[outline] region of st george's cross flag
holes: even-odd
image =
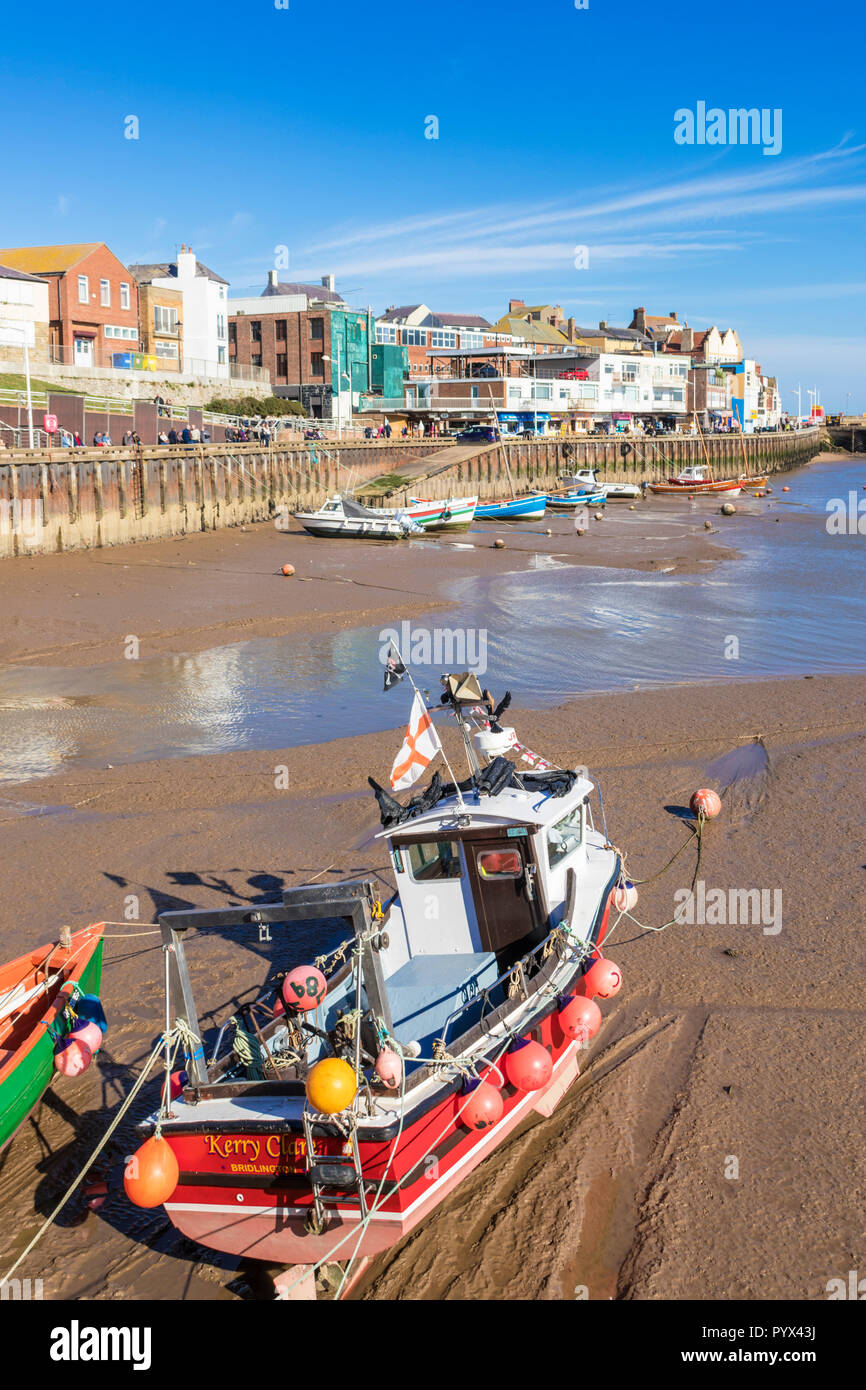
[[[440,740],[420,694],[415,693],[409,722],[402,746],[395,760],[391,773],[391,786],[393,790],[404,789],[414,784],[441,749]]]

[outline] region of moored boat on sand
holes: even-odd
[[[544,517],[548,499],[546,494],[539,493],[520,497],[515,497],[494,502],[481,503],[476,507],[475,519],[485,519],[531,521],[539,520]]]
[[[696,494],[711,493],[726,496],[738,496],[742,487],[741,481],[732,479],[718,480],[713,477],[712,471],[707,465],[692,465],[683,469],[678,475],[668,478],[666,482],[649,482],[649,490],[655,494]]]
[[[401,519],[406,518],[425,531],[462,530],[468,528],[475,515],[478,497],[470,497],[439,499],[423,499],[411,498],[407,506],[400,508],[370,508],[376,515]]]
[[[349,498],[335,495],[316,511],[300,511],[293,514],[309,534],[320,537],[335,537],[395,540],[423,533],[423,529],[409,518],[396,513],[390,514],[365,507]]]
[[[575,492],[547,495],[547,507],[552,510],[571,511],[591,505],[604,505],[606,501],[606,492],[602,490],[595,492]]]
[[[593,816],[594,781],[582,770],[559,769],[525,749],[499,719],[511,696],[497,704],[467,673],[443,677],[442,714],[453,714],[464,740],[471,775],[444,784],[439,774],[405,805],[373,781],[396,890],[383,906],[375,879],[286,888],[277,903],[163,913],[160,920],[169,971],[169,1013],[190,1043],[173,1099],[143,1127],[159,1127],[177,1162],[178,1179],[164,1199],[168,1217],[190,1240],[237,1255],[311,1268],[323,1260],[349,1261],[387,1249],[414,1228],[533,1111],[549,1116],[579,1073],[578,1052],[602,1023],[596,997],[607,999],[618,991],[622,976],[600,953],[622,874],[621,857]],[[268,978],[246,1003],[233,1002],[217,1036],[204,1040],[185,957],[187,938],[205,941],[212,927],[224,942],[237,934],[239,951],[258,931],[257,953],[273,953]],[[410,763],[423,729],[429,739],[433,715],[416,691],[420,722],[406,732]],[[322,925],[337,919],[343,940],[322,954]],[[405,785],[398,754],[391,785]]]

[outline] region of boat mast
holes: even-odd
[[[708,471],[710,482],[715,481],[712,468],[703,434],[698,419],[697,412],[693,411],[693,417],[699,434]]]

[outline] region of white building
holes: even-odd
[[[588,366],[589,380],[598,384],[598,398],[597,409],[600,415],[626,420],[642,416],[684,416],[688,409],[688,381],[690,358],[684,354],[660,354],[653,356],[631,353],[623,354],[601,353]]]
[[[197,260],[191,248],[183,245],[175,262],[146,265],[131,265],[129,269],[139,284],[152,284],[158,287],[179,290],[183,298],[182,319],[184,356],[182,371],[191,375],[229,379],[228,342],[228,282]]]
[[[17,368],[23,363],[25,343],[32,361],[47,362],[49,333],[49,284],[33,275],[0,265],[0,354],[5,365]]]

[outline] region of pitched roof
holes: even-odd
[[[602,326],[595,328],[583,328],[576,325],[575,332],[581,337],[587,339],[607,338],[641,342],[646,341],[646,335],[637,330],[626,328],[618,328],[608,325]]]
[[[418,323],[412,327],[439,328],[448,327],[484,329],[488,330],[493,326],[481,316],[438,311],[431,311]],[[392,307],[378,318],[378,322],[403,323],[414,311],[423,306],[419,304]]]
[[[519,315],[505,315],[493,326],[495,331],[511,334],[527,341],[554,344],[561,346],[572,346],[566,336],[558,330],[547,324],[525,319]]]
[[[281,295],[292,296],[303,295],[310,300],[341,305],[345,302],[338,292],[330,290],[322,285],[288,282],[279,282],[275,285],[268,284],[262,292],[261,297],[271,297]]]
[[[0,279],[6,279],[32,281],[36,283],[47,283],[40,280],[38,276],[32,275],[8,266],[0,264]]]
[[[678,326],[679,322],[676,316],[670,315],[665,316],[651,315],[646,315],[645,320],[647,325],[653,327]]]
[[[0,262],[11,268],[30,273],[61,273],[67,271],[105,243],[79,243],[63,245],[8,248],[0,250]]]
[[[127,268],[139,284],[145,284],[160,278],[177,278],[177,263],[160,263],[131,265]],[[201,262],[196,261],[196,275],[207,278],[214,282],[228,285],[228,281],[211,270]]]

